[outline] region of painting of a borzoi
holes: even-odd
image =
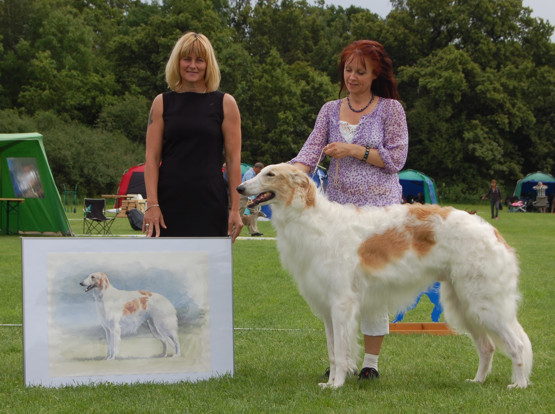
[[[145,321],[153,336],[161,341],[163,346],[162,356],[167,357],[169,348],[175,357],[180,355],[180,345],[178,335],[178,322],[175,308],[167,298],[160,294],[141,290],[132,291],[116,289],[110,282],[106,274],[101,272],[90,273],[79,285],[86,287],[85,292],[92,290],[101,324],[106,334],[107,348],[106,359],[115,359],[118,355],[122,333],[134,333]]]

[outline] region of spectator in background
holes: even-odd
[[[240,195],[239,210],[241,216],[245,225],[246,225],[251,236],[256,237],[263,236],[263,234],[259,232],[257,224],[260,213],[261,206],[250,207],[248,206],[249,198],[246,196]],[[243,182],[255,177],[264,168],[264,164],[260,162],[256,162],[254,166],[247,170],[243,176],[242,181]],[[250,214],[246,215],[244,213],[248,207]]]
[[[482,196],[482,201],[488,198],[490,199],[491,213],[492,219],[498,219],[498,215],[499,207],[502,201],[502,195],[501,190],[497,187],[497,183],[495,179],[492,179],[490,187],[486,195]]]
[[[540,213],[545,213],[548,203],[546,192],[547,186],[542,183],[544,182],[539,181],[537,185],[533,187],[532,187],[535,191],[536,189],[537,195],[536,200],[534,204],[538,209]]]

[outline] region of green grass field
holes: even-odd
[[[299,294],[291,277],[281,268],[275,240],[238,240],[233,246],[235,345],[235,375],[196,383],[80,386],[55,389],[37,387],[25,388],[23,380],[21,241],[17,236],[0,236],[0,413],[102,413],[106,412],[125,413],[169,412],[174,413],[417,413],[433,412],[490,413],[551,413],[555,411],[555,308],[555,214],[510,213],[503,209],[499,220],[492,222],[519,254],[522,269],[520,283],[523,298],[519,313],[520,322],[530,337],[534,350],[533,385],[525,390],[507,390],[511,375],[511,361],[497,352],[492,371],[485,384],[480,385],[464,382],[475,375],[478,359],[470,339],[465,336],[390,335],[386,338],[380,359],[380,381],[358,383],[356,378],[349,378],[344,387],[336,391],[320,389],[317,384],[328,364],[323,324],[314,317]],[[430,321],[431,303],[424,297],[418,307],[406,315],[404,321]],[[127,219],[118,219],[113,228],[115,234],[140,234],[130,229]],[[463,209],[477,209],[481,217],[488,218],[488,205],[459,205]],[[74,233],[81,233],[82,224],[79,213],[70,216]],[[267,236],[276,236],[270,222],[259,222],[259,229]]]

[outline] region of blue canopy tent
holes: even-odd
[[[533,189],[540,181],[547,186],[546,193],[547,196],[555,194],[555,177],[549,174],[541,172],[536,172],[528,175],[517,182],[514,193],[513,195],[519,199],[535,199],[537,194],[536,190]]]
[[[420,192],[424,197],[425,202],[429,204],[437,204],[438,202],[436,187],[434,180],[423,173],[412,169],[402,170],[398,175],[403,191],[403,196],[408,201],[410,197],[415,198]]]

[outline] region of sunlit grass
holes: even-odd
[[[81,386],[52,389],[24,386],[22,326],[0,326],[0,412],[11,413],[135,412],[248,413],[274,412],[289,413],[334,413],[371,412],[414,413],[443,412],[486,413],[546,413],[554,411],[555,371],[555,323],[554,310],[555,282],[553,277],[555,266],[555,214],[509,213],[504,209],[499,220],[491,221],[519,254],[522,270],[520,280],[522,296],[519,318],[533,343],[535,362],[532,377],[533,385],[525,390],[507,390],[511,373],[511,362],[505,357],[496,353],[492,374],[482,386],[463,381],[474,376],[478,360],[471,341],[465,336],[390,335],[386,338],[380,359],[380,380],[362,384],[350,377],[343,388],[337,391],[321,390],[317,385],[328,363],[323,325],[309,310],[289,274],[282,269],[274,240],[239,240],[233,245],[235,345],[235,375],[196,383]],[[0,241],[0,323],[20,325],[22,321],[21,263],[20,238],[15,236],[1,236]],[[418,307],[406,315],[405,321],[429,321],[432,306],[425,296]],[[115,234],[137,235],[126,219],[118,219],[113,228]],[[265,236],[276,236],[270,222],[259,222],[259,228]],[[489,222],[488,206],[459,205],[464,209],[476,209]],[[81,227],[80,215],[76,214],[71,226]]]

